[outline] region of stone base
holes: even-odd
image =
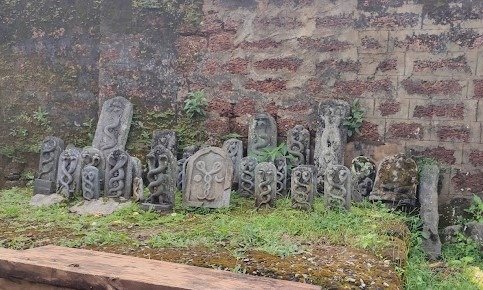
[[[116,201],[112,199],[97,199],[95,200],[88,200],[81,202],[70,208],[70,212],[76,213],[80,215],[108,215],[129,204],[130,203],[121,203]]]
[[[63,202],[65,199],[62,195],[54,194],[47,195],[41,194],[37,194],[32,197],[32,198],[29,205],[37,207],[48,206],[49,206]]]
[[[34,184],[34,194],[38,194],[49,195],[55,192],[55,183],[51,181],[47,180],[39,179],[35,179]]]
[[[173,205],[163,204],[156,204],[146,203],[142,203],[141,206],[142,209],[148,211],[150,210],[165,213],[174,211],[173,210]]]

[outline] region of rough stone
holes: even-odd
[[[124,150],[130,129],[133,113],[133,105],[126,99],[122,97],[115,97],[104,102],[93,142],[93,147],[100,149],[104,154],[104,156],[109,156],[110,153],[118,149]]]
[[[133,178],[140,178],[142,179],[143,172],[143,168],[142,163],[140,159],[135,157],[131,157],[131,161],[133,166]]]
[[[199,146],[195,145],[191,145],[184,148],[182,158],[178,160],[178,172],[177,187],[179,190],[183,190],[185,183],[186,164],[189,157],[193,155],[199,150]]]
[[[350,112],[350,106],[347,102],[339,100],[329,100],[320,103],[318,115],[318,127],[316,135],[316,139],[314,155],[314,162],[318,171],[318,187],[323,190],[324,174],[326,169],[330,164],[335,165],[339,165],[343,164],[344,158],[344,149],[347,142],[347,129],[343,126],[343,122]]]
[[[398,208],[407,209],[414,206],[416,201],[416,192],[418,181],[418,168],[416,162],[411,158],[403,154],[398,154],[398,155],[387,157],[380,163],[377,173],[374,187],[369,197],[370,200],[380,200],[389,203]]]
[[[316,170],[314,166],[305,165],[301,165],[292,170],[291,185],[291,192],[292,208],[304,210],[311,210],[313,206],[314,197],[317,192],[317,177]]]
[[[128,153],[122,150],[118,149],[109,154],[106,163],[105,192],[105,196],[111,198],[118,198],[122,201],[128,200],[131,198],[132,190],[132,181],[133,167],[131,158]]]
[[[300,165],[304,165],[309,163],[310,155],[310,133],[304,126],[300,125],[296,125],[294,128],[289,130],[287,134],[287,143],[288,151],[294,158],[288,160],[289,165],[294,168]]]
[[[248,151],[248,156],[256,156],[260,155],[261,151],[265,149],[275,148],[277,145],[277,128],[276,123],[273,117],[266,113],[259,113],[252,118],[250,122],[249,130]]]
[[[243,157],[243,144],[241,140],[235,139],[229,139],[225,141],[223,145],[223,149],[227,151],[229,158],[232,160],[234,169],[234,175],[233,182],[234,184],[238,184],[239,180],[239,169],[241,160]]]
[[[79,203],[69,209],[69,211],[80,215],[86,215],[105,216],[109,215],[122,208],[129,205],[129,203],[121,203],[113,199],[107,198],[109,199],[101,199],[87,200]]]
[[[98,168],[90,165],[82,168],[82,192],[84,199],[88,200],[97,199],[100,197],[100,173]]]
[[[276,198],[277,194],[277,185],[276,178],[277,170],[274,164],[266,162],[262,162],[256,166],[255,171],[255,204],[257,209],[264,207],[275,207]]]
[[[178,173],[176,157],[172,154],[171,150],[161,145],[156,145],[147,156],[148,162],[148,168],[149,170],[147,176],[149,183],[148,187],[150,194],[142,205],[144,209],[160,211],[161,212],[170,211],[174,208],[177,177]]]
[[[239,174],[240,174],[238,192],[241,196],[246,197],[254,197],[255,191],[255,169],[258,163],[255,157],[248,156],[241,159],[240,163]]]
[[[152,139],[151,149],[155,148],[156,146],[161,145],[163,146],[172,152],[172,154],[176,157],[178,153],[178,146],[177,135],[175,131],[171,130],[156,130],[153,134],[153,141]]]
[[[58,166],[57,187],[57,193],[61,194],[67,198],[73,198],[76,192],[81,190],[81,152],[79,148],[71,147],[63,151],[60,157]]]
[[[325,174],[324,191],[324,195],[327,205],[331,208],[342,208],[349,209],[351,205],[351,174],[348,168],[342,165],[335,165],[329,164]]]
[[[275,159],[274,164],[276,168],[277,172],[277,178],[276,176],[277,184],[277,197],[285,197],[287,194],[287,181],[288,173],[287,158],[285,157],[279,157]]]
[[[46,194],[37,194],[32,197],[30,203],[31,206],[38,207],[49,206],[60,203],[64,201],[65,201],[65,197],[59,194],[53,193],[55,194],[44,195]]]
[[[102,152],[98,149],[90,146],[88,147],[83,148],[81,155],[82,161],[81,165],[82,171],[85,167],[90,166],[92,166],[97,168],[99,173],[100,189],[102,190],[104,186],[105,167],[106,163],[105,157]],[[83,174],[82,177],[83,179]]]
[[[420,203],[420,216],[423,222],[422,237],[422,247],[423,249],[430,259],[435,260],[441,255],[441,242],[438,233],[438,224],[439,220],[438,209],[438,191],[439,169],[437,165],[427,164],[429,165],[423,165],[420,171],[419,199]]]
[[[369,158],[364,156],[358,156],[352,160],[351,164],[352,184],[352,200],[356,202],[361,202],[364,198],[368,198],[373,188],[376,175],[376,166],[374,162]]]
[[[142,202],[145,200],[144,191],[144,186],[143,179],[139,177],[134,177],[133,180],[133,200],[136,202]]]
[[[233,173],[233,165],[225,150],[217,147],[208,147],[200,150],[188,159],[186,167],[186,185],[183,191],[184,204],[187,206],[214,208],[229,207]]]
[[[43,140],[41,150],[39,164],[39,169],[37,178],[34,184],[34,194],[51,194],[55,192],[56,188],[56,182],[59,158],[64,149],[64,141],[56,137],[48,137]]]

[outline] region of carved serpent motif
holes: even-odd
[[[209,172],[206,168],[206,164],[203,160],[196,163],[196,168],[204,174],[203,179],[204,184],[203,185],[203,193],[197,195],[197,200],[205,200],[212,201],[216,199],[216,196],[211,196],[210,192],[213,180],[219,183],[224,181],[225,177],[218,177],[217,174],[221,171],[222,167],[222,162],[214,162],[211,170]]]
[[[94,186],[94,172],[90,171],[89,171],[83,175],[83,195],[85,199],[90,200],[93,198],[94,198],[94,190],[93,192]]]
[[[276,184],[277,188],[276,189],[278,195],[282,195],[282,192],[285,188],[286,171],[285,170],[284,163],[281,161],[277,162],[276,161],[277,174],[276,172],[277,177]]]
[[[147,199],[152,203],[154,203],[156,197],[160,197],[162,195],[164,187],[160,186],[169,178],[166,173],[166,169],[168,168],[168,162],[169,158],[164,154],[160,154],[157,159],[158,163],[158,167],[155,167],[156,158],[152,153],[148,157],[150,161],[149,167],[153,169],[148,172],[148,179],[150,183],[147,188],[150,190],[151,194]]]
[[[291,144],[287,151],[292,155],[295,156],[296,160],[292,161],[294,166],[299,166],[297,165],[305,164],[305,157],[303,153],[302,152],[304,151],[305,147],[303,143],[300,140],[301,137],[299,133],[295,133],[291,141]]]
[[[48,175],[53,169],[55,165],[53,162],[55,157],[56,156],[52,153],[55,151],[57,144],[56,145],[57,142],[53,140],[49,140],[49,141],[44,143],[44,147],[42,151],[42,155],[43,159],[41,162],[41,171],[38,178],[41,179],[44,175]]]
[[[250,162],[246,164],[244,164],[240,177],[240,185],[242,193],[246,193],[247,195],[251,195],[253,194],[254,186],[254,180],[255,176],[253,171],[254,167]]]
[[[120,154],[118,160],[112,155],[109,160],[109,164],[113,167],[109,171],[109,196],[114,197],[120,197],[122,194],[122,189],[124,189],[125,183],[124,185],[125,172],[123,168],[127,162],[127,156],[124,154]]]
[[[310,189],[310,173],[305,171],[297,171],[293,174],[295,175],[294,184],[295,184],[294,189],[292,193],[294,202],[293,207],[298,208],[310,208],[311,206],[308,200]]]
[[[118,118],[117,120],[117,124],[116,122],[110,125],[108,125],[104,128],[104,132],[108,137],[109,138],[108,142],[101,147],[101,150],[109,150],[115,147],[117,143],[117,136],[116,136],[113,134],[115,133],[110,131],[120,126],[121,120],[121,118]]]
[[[258,195],[259,205],[258,203],[257,209],[261,208],[263,206],[268,206],[272,199],[272,189],[273,191],[271,184],[273,180],[273,175],[272,175],[270,170],[266,171],[261,170],[257,173],[262,177],[262,182],[257,186],[260,190],[259,194]]]
[[[347,177],[347,172],[343,171],[339,171],[339,182],[334,182],[334,179],[333,174],[337,171],[333,170],[329,170],[327,173],[327,182],[329,186],[329,190],[325,194],[329,195],[331,199],[334,199],[340,202],[342,203],[340,204],[345,204],[346,200],[345,198],[347,195],[347,190],[344,183],[346,181]],[[335,189],[341,192],[341,194],[340,195],[334,194],[333,193],[334,189]]]
[[[69,194],[73,193],[75,188],[73,184],[74,176],[73,178],[73,173],[75,172],[77,165],[78,160],[77,156],[75,156],[67,152],[65,152],[62,157],[62,163],[61,170],[62,174],[59,183],[60,181],[60,188],[64,188],[67,189]]]

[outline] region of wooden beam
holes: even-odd
[[[94,251],[53,246],[46,246],[22,251],[0,249],[0,278],[18,280],[22,280],[33,283],[76,289],[211,289],[308,289],[321,289],[319,286],[234,273],[230,272],[197,267],[160,261]],[[0,280],[0,289],[2,289],[2,280]]]

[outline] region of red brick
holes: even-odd
[[[364,120],[360,129],[360,132],[354,137],[359,141],[379,142],[383,139],[382,138],[379,132],[380,132],[377,124]]]
[[[265,111],[273,117],[277,117],[278,115],[278,110],[279,110],[278,106],[275,102],[271,102],[265,105]]]
[[[451,180],[455,191],[469,191],[472,193],[479,193],[483,192],[483,172],[471,172],[466,173],[459,170],[452,178]]]
[[[320,71],[329,69],[334,70],[341,72],[352,72],[356,73],[360,71],[361,65],[362,64],[358,61],[348,60],[347,61],[343,60],[329,59],[330,60],[325,60],[321,62],[316,65],[316,71]]]
[[[229,72],[233,74],[241,74],[243,75],[248,73],[247,70],[249,62],[248,60],[241,58],[236,58],[229,61],[229,62],[225,64],[225,69]]]
[[[467,59],[463,56],[459,56],[459,57],[447,59],[435,60],[436,61],[430,60],[415,60],[413,68],[413,72],[434,72],[438,70],[444,69],[468,73],[471,73],[471,70],[467,63]]]
[[[424,134],[423,125],[418,123],[392,123],[387,130],[387,137],[393,139],[411,139],[422,140],[424,136]]]
[[[390,94],[393,90],[393,85],[390,79],[383,79],[379,80],[347,80],[349,81],[338,80],[334,85],[334,89],[336,94],[341,95],[347,95],[353,97],[359,97],[363,94],[369,92],[384,92]]]
[[[420,118],[427,118],[440,117],[456,119],[460,119],[460,120],[464,119],[464,109],[465,109],[463,104],[443,104],[441,105],[429,104],[426,106],[418,105],[414,107],[413,117]]]
[[[279,29],[294,29],[299,28],[303,26],[303,23],[299,20],[292,16],[286,16],[278,15],[274,17],[257,17],[254,22],[256,27],[260,29],[274,28]]]
[[[483,99],[483,79],[479,79],[477,80],[473,80],[474,91],[473,98],[478,99]]]
[[[208,109],[209,112],[214,112],[223,117],[231,117],[233,114],[233,104],[221,98],[214,98],[209,102]]]
[[[432,158],[442,163],[451,165],[455,164],[456,160],[455,155],[455,150],[449,149],[444,148],[446,147],[439,146],[437,147],[431,148],[427,148],[423,150],[417,152],[413,154],[418,156]]]
[[[439,126],[437,130],[437,134],[438,138],[442,141],[448,141],[465,142],[469,142],[471,133],[469,128],[463,125],[459,126]]]
[[[321,52],[337,52],[347,50],[352,45],[350,42],[337,40],[335,37],[328,37],[320,39],[316,39],[307,37],[302,37],[297,39],[301,47],[305,49],[315,50]]]
[[[275,41],[271,39],[267,38],[258,41],[252,42],[245,41],[240,44],[240,47],[246,49],[262,49],[276,48],[280,47],[281,43],[280,41]]]
[[[303,60],[298,58],[291,57],[287,57],[285,58],[281,58],[267,59],[255,62],[254,66],[259,69],[274,70],[279,70],[286,69],[292,72],[295,72],[299,67],[302,64]]]
[[[359,20],[360,26],[365,27],[390,28],[413,27],[417,26],[419,22],[419,15],[415,13],[382,13],[380,14],[373,14],[369,16],[361,15]]]
[[[211,59],[209,59],[205,61],[203,65],[203,71],[204,73],[209,75],[213,75],[217,73],[220,66],[220,64],[217,60]]]
[[[192,57],[199,54],[199,53],[203,51],[204,48],[206,48],[207,42],[206,38],[205,38],[201,36],[182,36],[178,38],[176,45],[179,57]]]
[[[383,47],[378,40],[372,37],[366,36],[364,36],[361,40],[361,44],[362,48],[372,50],[376,49],[380,49]]]
[[[249,79],[245,85],[246,89],[258,91],[264,93],[273,93],[283,91],[287,89],[286,87],[287,81],[283,80],[269,78],[262,81],[256,81],[252,79]]]
[[[444,34],[421,34],[417,35],[409,35],[403,40],[397,40],[396,38],[394,45],[398,48],[403,48],[407,50],[420,51],[443,52],[446,48],[446,42]]]
[[[469,160],[471,164],[472,165],[476,167],[482,167],[483,165],[483,151],[477,150],[472,150],[469,155]]]
[[[386,101],[380,103],[378,108],[381,113],[381,116],[385,117],[388,116],[393,115],[397,113],[401,110],[401,103],[397,101],[390,100],[386,100]]]
[[[354,21],[351,15],[347,14],[340,14],[338,15],[332,15],[321,18],[317,18],[316,21],[316,27],[319,28],[338,28],[349,27],[353,25]]]
[[[224,32],[222,33],[212,35],[209,37],[208,46],[209,50],[212,52],[227,51],[233,49],[234,33]]]
[[[215,136],[222,136],[226,135],[230,133],[230,125],[229,118],[223,117],[217,117],[215,118],[208,118],[205,123],[205,127],[208,134],[208,135]]]
[[[240,100],[234,105],[234,115],[237,117],[244,116],[249,114],[252,115],[256,113],[255,101],[252,99],[245,98]]]
[[[205,14],[204,19],[201,21],[200,26],[200,31],[203,33],[211,34],[215,33],[220,32],[222,31],[223,25],[222,21],[214,14]]]
[[[379,64],[376,69],[376,71],[379,70],[382,72],[385,72],[393,70],[397,70],[397,59],[388,59],[379,63]]]
[[[446,80],[430,81],[418,80],[405,79],[401,83],[406,92],[411,95],[415,94],[426,95],[452,95],[461,93],[462,87],[457,80]]]

